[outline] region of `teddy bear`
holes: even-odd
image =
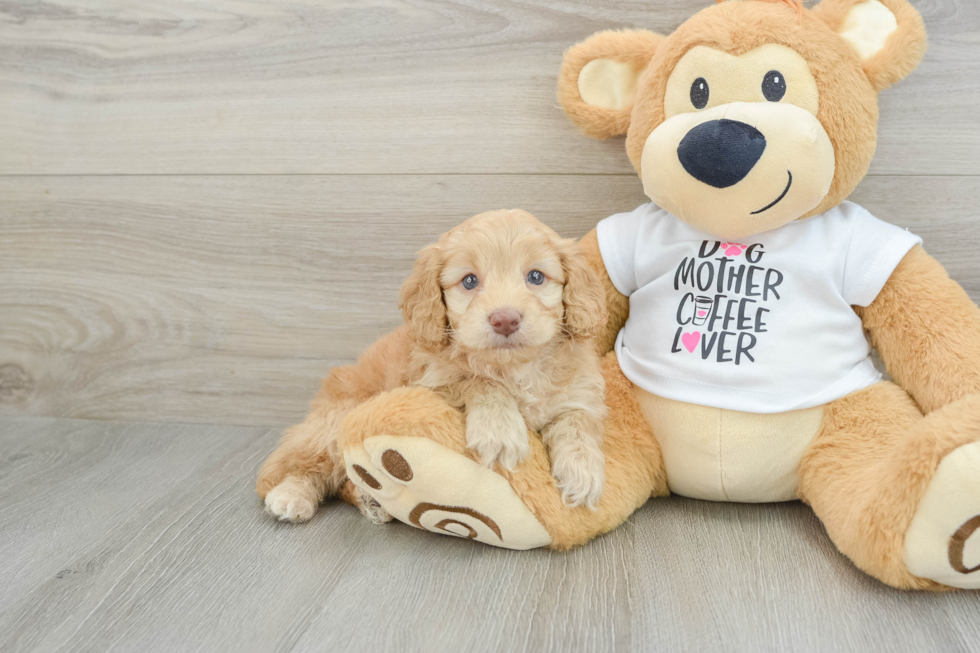
[[[364,496],[396,519],[416,527],[513,549],[574,547],[616,527],[648,499],[672,493],[712,501],[762,502],[800,500],[811,506],[835,545],[860,569],[890,586],[911,589],[980,589],[980,310],[911,233],[879,220],[847,198],[867,172],[875,150],[879,93],[911,73],[926,51],[926,36],[921,17],[906,0],[823,0],[808,10],[799,0],[725,0],[704,8],[667,36],[641,30],[599,32],[564,54],[557,93],[566,115],[587,135],[597,138],[625,135],[625,148],[651,203],[604,219],[580,243],[603,283],[609,319],[599,341],[609,414],[605,424],[606,488],[596,509],[564,507],[540,439],[532,438],[530,455],[513,470],[483,466],[466,446],[464,415],[425,388],[388,386],[358,399],[344,420],[338,444],[322,458],[343,497]],[[298,470],[279,465],[259,477],[259,493],[311,482]],[[869,357],[875,347],[892,380],[884,381]]]

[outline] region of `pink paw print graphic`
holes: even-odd
[[[721,245],[724,255],[734,257],[743,253],[748,247],[739,243],[727,242]]]

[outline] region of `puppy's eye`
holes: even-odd
[[[533,270],[527,274],[527,281],[534,285],[541,285],[545,280],[545,275],[541,272],[537,270]]]
[[[704,108],[708,103],[710,92],[709,86],[707,82],[704,78],[697,78],[692,84],[690,92],[690,98],[693,106],[699,110]]]
[[[762,90],[766,99],[771,102],[777,102],[781,100],[785,94],[787,89],[785,78],[779,71],[774,70],[767,73],[764,78],[762,85]]]
[[[479,280],[477,276],[473,274],[468,274],[463,278],[461,283],[464,289],[469,290],[476,288],[479,284]]]

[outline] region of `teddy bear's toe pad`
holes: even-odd
[[[344,451],[348,477],[361,491],[377,500],[386,511],[400,521],[425,530],[476,540],[499,547],[522,550],[546,546],[551,543],[551,536],[520,499],[505,478],[470,459],[426,438],[379,435],[365,439],[362,446],[351,446]]]
[[[956,448],[942,460],[919,505],[906,535],[905,546],[906,565],[912,574],[953,587],[965,589],[980,589],[980,441]]]

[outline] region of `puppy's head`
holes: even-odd
[[[605,323],[606,317],[603,289],[596,273],[592,270],[575,241],[563,239],[528,213],[518,210],[500,210],[477,215],[442,236],[439,242],[421,251],[411,276],[402,287],[400,305],[406,322],[419,344],[431,350],[453,345],[466,352],[509,359],[531,355],[557,337],[591,338]]]

